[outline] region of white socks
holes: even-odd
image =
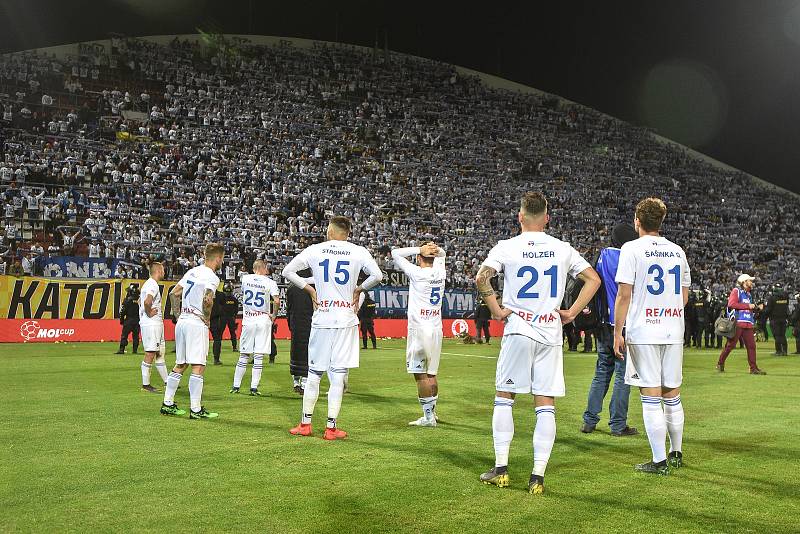
[[[533,453],[534,461],[533,474],[538,475],[543,477],[551,454],[556,435],[555,406],[540,406],[535,409],[536,413],[536,422],[533,437]]]
[[[304,389],[303,402],[303,410],[301,422],[304,424],[310,424],[314,410],[319,394],[321,376],[310,370],[307,379]]]
[[[201,401],[203,386],[203,377],[204,376],[192,373],[189,379],[190,407],[193,412],[199,412],[202,408]]]
[[[150,385],[150,379],[151,369],[152,365],[144,361],[143,360],[141,364],[142,386],[146,386]]]
[[[264,355],[260,354],[254,354],[254,359],[252,368],[251,381],[250,389],[257,389],[259,385],[262,373],[263,367],[263,359]]]
[[[663,398],[665,420],[670,442],[670,452],[677,451],[682,451],[682,440],[684,421],[684,412],[681,401],[680,395],[673,398]]]
[[[233,388],[240,388],[242,380],[247,368],[247,364],[249,363],[249,355],[242,353],[236,365],[233,383]]]
[[[432,396],[428,397],[419,397],[419,402],[422,408],[423,414],[427,421],[431,421],[435,419],[435,409],[438,396]]]
[[[161,355],[156,357],[155,362],[155,367],[161,378],[162,382],[166,383],[167,379],[167,370],[165,360],[163,355]]]
[[[330,384],[328,392],[328,413],[327,428],[336,428],[336,422],[341,406],[345,385],[345,381],[347,373],[347,369],[336,369],[328,372]]]
[[[168,406],[174,405],[174,397],[177,390],[179,386],[182,376],[183,375],[174,371],[169,374],[166,383],[164,399],[163,403]]]
[[[510,446],[514,433],[513,408],[514,400],[501,397],[495,397],[492,424],[495,453],[496,458],[495,467],[504,467],[508,465],[508,458]]]
[[[666,460],[667,456],[665,443],[667,432],[667,424],[665,414],[661,406],[661,397],[641,395],[644,424],[652,451],[653,461],[657,463]],[[683,420],[681,408],[681,428]]]

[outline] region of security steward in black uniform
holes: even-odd
[[[290,363],[289,367],[293,380],[294,391],[301,395],[305,392],[303,386],[308,374],[308,346],[314,309],[311,298],[306,291],[290,284],[286,290],[287,322],[291,333],[290,350]],[[298,272],[299,276],[307,279],[312,276],[309,268]],[[306,280],[313,284],[313,280]]]
[[[695,347],[700,348],[703,344],[705,330],[707,327],[708,304],[705,297],[705,291],[701,289],[698,294],[694,303],[694,317],[695,325],[693,334]],[[709,346],[706,342],[706,348]]]
[[[795,339],[796,346],[796,350],[792,353],[800,356],[800,293],[795,295],[795,304],[794,309],[790,317],[790,324],[792,328],[792,333]]]
[[[724,308],[722,300],[717,296],[712,296],[709,306],[708,321],[706,329],[706,347],[711,348],[721,349],[722,345],[722,336],[715,334],[715,322]],[[713,342],[716,337],[716,344]]]
[[[788,306],[789,302],[787,293],[779,286],[775,286],[768,300],[764,312],[765,319],[768,319],[775,341],[775,351],[773,355],[788,355],[788,343],[786,338],[786,334],[788,315]]]
[[[224,332],[226,327],[228,328],[230,335],[233,351],[237,352],[237,328],[236,317],[238,313],[239,305],[238,300],[234,297],[232,284],[226,282],[223,287],[223,292],[218,292],[215,296],[210,321],[210,328],[213,340],[213,347],[214,365],[222,365],[220,358],[221,348]]]
[[[363,292],[365,298],[358,311],[359,325],[362,340],[363,348],[367,350],[367,344],[368,336],[371,341],[373,349],[377,349],[376,342],[376,337],[374,325],[374,321],[376,313],[376,304],[368,292]]]
[[[485,336],[485,343],[490,345],[490,338],[489,321],[491,317],[491,313],[488,306],[480,296],[478,298],[478,304],[475,313],[475,317],[474,317],[476,329],[476,342],[479,344],[483,343],[483,339]]]
[[[120,341],[119,349],[115,354],[125,354],[125,349],[128,342],[128,336],[132,334],[133,354],[137,354],[140,337],[139,312],[139,289],[136,285],[132,284],[127,289],[126,296],[121,306],[119,314],[122,331]]]

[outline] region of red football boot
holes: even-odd
[[[310,423],[306,424],[301,423],[296,426],[290,429],[289,433],[293,435],[308,436],[312,436],[312,427]]]
[[[326,428],[323,439],[327,440],[331,440],[344,439],[349,435],[345,431],[335,428]]]

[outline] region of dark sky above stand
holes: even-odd
[[[371,1],[161,0],[0,0],[0,52],[106,38],[111,32],[135,36],[161,34],[195,33],[196,28],[214,32],[277,35],[336,41],[372,46],[378,34],[381,46],[386,32],[391,49],[460,65],[520,82],[564,97],[657,132],[743,170],[800,193],[800,0],[748,0],[594,1],[524,2],[520,1],[466,2]]]

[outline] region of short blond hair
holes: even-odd
[[[157,268],[161,268],[162,272],[164,268],[164,267],[162,263],[158,262],[152,262],[149,267],[149,272],[152,276]]]
[[[256,271],[263,270],[261,269],[266,270],[266,264],[263,260],[259,259],[258,259],[253,262],[252,269],[255,274]]]
[[[350,219],[346,217],[342,216],[335,216],[330,219],[329,224],[342,231],[349,235],[351,231],[352,227],[352,223]]]
[[[547,211],[548,203],[546,197],[540,192],[526,192],[521,199],[521,211],[526,215],[532,217],[538,217]]]
[[[208,259],[216,257],[222,257],[224,254],[224,246],[219,243],[210,243],[205,246],[204,257]]]
[[[647,232],[654,232],[659,230],[665,218],[667,211],[666,205],[660,198],[650,197],[644,199],[637,204],[635,212],[635,216],[639,221],[640,226]]]

